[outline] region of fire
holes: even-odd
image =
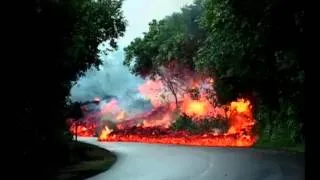
[[[186,114],[190,116],[194,115],[198,115],[202,116],[206,114],[206,111],[205,104],[201,102],[195,101],[193,101],[188,104],[187,105],[185,112]]]
[[[119,107],[118,101],[112,100],[107,103],[102,105],[98,116],[101,121],[112,121],[116,126],[104,125],[98,137],[98,141],[122,141],[171,144],[180,144],[206,146],[239,146],[248,147],[253,145],[256,141],[256,135],[251,132],[256,122],[253,116],[253,108],[249,100],[245,98],[240,98],[228,104],[222,105],[218,105],[213,87],[214,79],[201,76],[186,70],[182,71],[176,75],[169,74],[172,72],[163,70],[163,75],[168,75],[172,76],[171,78],[159,77],[148,80],[138,88],[140,94],[150,101],[153,106],[153,110],[151,111],[132,116],[128,115],[127,111]],[[194,127],[200,130],[192,132],[187,129],[182,129],[174,130],[173,126],[179,116],[185,116],[189,118]],[[93,135],[92,131],[88,131],[88,129],[97,128],[98,126],[88,128],[86,125],[87,129],[77,130],[81,133],[86,132]],[[70,131],[74,132],[72,128]]]
[[[172,144],[188,145],[205,146],[231,146],[248,147],[252,146],[255,141],[254,137],[246,135],[238,135],[240,134],[229,135],[202,134],[193,135],[185,131],[181,131],[177,132],[166,129],[148,127],[148,128],[137,127],[133,129],[119,130],[116,132],[110,134],[105,140],[109,141],[142,142],[149,143]]]
[[[251,106],[250,107],[250,103],[249,101],[242,98],[242,99],[237,100],[239,101],[233,102],[231,104],[231,110],[235,110],[240,113],[245,112],[247,112]]]
[[[72,120],[70,120],[70,124],[69,131],[74,135],[76,135],[86,137],[90,137],[94,136],[96,129],[96,125],[92,123],[88,122],[79,122]]]
[[[108,126],[105,126],[102,130],[100,136],[99,134],[99,138],[98,139],[102,141],[103,141],[107,140],[108,136],[113,130],[108,128]]]

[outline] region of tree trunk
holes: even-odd
[[[174,92],[173,94],[175,99],[176,109],[177,111],[178,107],[178,101],[177,96]]]
[[[169,80],[168,85],[170,90],[174,97],[175,98],[176,110],[178,110],[178,101],[176,92],[171,82]]]
[[[75,132],[76,130],[75,137],[75,141],[77,141],[78,131],[77,133],[78,125],[78,121],[76,121],[76,128]]]

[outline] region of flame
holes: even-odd
[[[190,116],[195,115],[201,116],[206,115],[206,110],[205,106],[206,104],[201,102],[195,101],[191,101],[191,102],[187,104],[187,106],[185,110],[185,113]]]
[[[205,146],[240,146],[247,147],[251,146],[256,142],[257,136],[253,134],[252,130],[256,122],[253,116],[253,108],[249,100],[245,98],[240,98],[228,104],[222,105],[218,105],[213,86],[214,80],[205,76],[197,74],[187,70],[183,70],[173,75],[173,71],[168,71],[162,70],[169,76],[173,78],[165,78],[157,77],[153,80],[149,79],[138,88],[140,94],[151,101],[153,108],[150,112],[146,112],[133,116],[129,116],[126,110],[119,107],[119,102],[114,99],[107,103],[101,106],[100,113],[91,115],[101,120],[113,121],[116,125],[112,127],[104,124],[97,140],[104,141],[125,141],[155,143],[178,144],[183,144]],[[177,116],[185,115],[191,119],[193,123],[198,125],[206,120],[212,122],[220,120],[228,124],[226,129],[219,129],[219,127],[206,130],[203,132],[192,133],[186,130],[182,130],[174,131],[170,128],[177,118]],[[91,134],[93,137],[94,132],[87,129],[98,128],[98,126],[91,127],[86,125],[86,129],[82,128],[78,131],[86,135]],[[73,132],[74,128],[69,130]],[[171,84],[171,88],[167,87]]]
[[[78,122],[74,120],[70,120],[70,124],[69,131],[74,135],[76,135],[86,137],[90,137],[94,136],[96,128],[96,125],[92,123],[86,122]]]
[[[105,126],[102,130],[100,134],[98,139],[102,141],[104,141],[108,139],[108,135],[114,130],[111,129],[107,127],[109,126]]]
[[[250,103],[249,101],[242,98],[238,100],[239,101],[233,102],[231,104],[231,110],[234,110],[238,112],[239,113],[246,112],[250,109],[248,108],[251,108]]]

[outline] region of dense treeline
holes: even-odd
[[[256,116],[261,135],[260,143],[266,143],[273,145],[291,146],[304,141],[303,130],[305,113],[304,106],[304,83],[305,79],[302,55],[302,44],[304,29],[304,8],[302,3],[298,1],[280,0],[261,0],[257,1],[249,0],[244,1],[234,0],[196,0],[193,4],[182,8],[180,13],[175,13],[159,21],[153,20],[149,25],[149,31],[141,38],[137,38],[125,49],[126,55],[126,60],[124,64],[130,66],[133,73],[144,77],[156,74],[160,75],[160,67],[166,66],[172,62],[177,62],[195,71],[203,72],[215,78],[215,87],[220,103],[226,103],[240,96],[248,98],[254,103]],[[135,63],[132,66],[133,59]]]
[[[15,120],[16,124],[15,131],[20,133],[15,134],[14,137],[19,139],[17,154],[15,156],[19,162],[18,171],[22,171],[24,177],[32,177],[31,180],[41,175],[41,179],[54,179],[53,173],[62,165],[68,163],[70,155],[68,147],[71,137],[68,133],[65,120],[66,117],[69,113],[70,105],[68,97],[73,83],[87,70],[93,66],[97,67],[102,63],[99,57],[98,45],[106,41],[108,42],[103,51],[106,53],[117,48],[116,39],[124,34],[126,23],[122,14],[121,8],[122,4],[122,0],[67,0],[63,1],[51,0],[39,0],[32,3],[32,8],[22,12],[26,12],[15,21],[27,23],[23,28],[23,32],[16,33],[15,35],[23,44],[28,43],[15,54],[20,57],[19,63],[15,70],[17,79],[13,77],[12,82],[20,82],[12,86],[19,92],[12,93],[17,101],[16,114],[18,116]]]

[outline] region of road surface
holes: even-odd
[[[235,148],[223,148],[197,147],[169,145],[115,142],[99,142],[94,138],[80,138],[80,140],[86,142],[100,146],[116,153],[118,157],[117,162],[107,171],[88,179],[91,180],[304,180],[304,154],[292,154],[281,152],[266,150]]]

